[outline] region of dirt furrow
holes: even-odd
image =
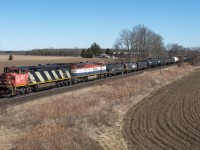
[[[200,102],[200,94],[198,91],[200,88],[200,77],[199,79],[200,70],[192,73],[184,78],[165,87],[152,94],[153,95],[138,103],[137,105],[132,107],[126,115],[124,121],[124,136],[127,141],[129,149],[178,149],[182,150],[187,149],[200,149],[200,108],[199,110]]]

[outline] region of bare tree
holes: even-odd
[[[170,44],[166,45],[166,48],[170,57],[175,56],[184,56],[185,55],[187,50],[185,50],[187,49],[182,46],[175,43],[176,44]]]
[[[150,57],[158,57],[162,54],[164,49],[162,48],[164,47],[163,38],[158,34],[157,34],[151,30],[146,27],[142,25],[139,25],[134,28],[133,29],[133,34],[135,35],[134,42],[135,40],[136,49],[139,53],[140,55],[140,59],[144,59]]]
[[[114,45],[114,48],[121,49],[123,51],[128,51],[129,53],[129,58],[130,60],[130,55],[131,43],[130,34],[131,36],[131,31],[127,29],[123,29],[120,33],[119,35],[119,39],[118,37]]]
[[[147,28],[141,25],[137,25],[139,26],[135,26],[132,31],[132,36],[133,34],[132,39],[133,37],[132,42],[134,46],[133,50],[138,54],[139,54],[139,59],[142,59],[144,54],[145,49],[146,37]]]
[[[152,32],[151,34],[150,43],[149,49],[150,53],[149,51],[149,56],[153,57],[155,58],[160,57],[165,55],[165,51],[163,39],[159,34],[156,34]]]
[[[122,30],[120,33],[120,37],[116,40],[115,45],[115,47],[125,50],[127,50],[129,53],[129,59],[130,57],[130,53],[131,51],[139,57],[137,58],[141,60],[153,56],[151,57],[156,57],[162,53],[163,51],[163,39],[160,35],[153,32],[153,31],[142,25],[136,25],[131,31],[126,29]]]

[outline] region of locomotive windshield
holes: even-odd
[[[9,69],[4,69],[4,73],[15,73],[19,74],[19,70]]]
[[[21,74],[25,74],[27,71],[26,70],[16,69],[5,68],[4,71],[4,73],[12,73]]]

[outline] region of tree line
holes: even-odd
[[[165,45],[163,41],[163,37],[157,33],[156,33],[147,27],[143,25],[136,25],[136,26],[132,28],[132,30],[127,29],[123,29],[119,34],[119,36],[116,40],[114,44],[114,49],[115,51],[128,52],[129,54],[129,60],[132,55],[138,60],[141,60],[149,58],[167,57],[178,56],[186,56],[199,55],[200,49],[200,47],[186,48],[182,46],[175,43],[173,43]]]
[[[79,56],[88,58],[95,57],[102,53],[105,53],[109,55],[114,55],[118,57],[125,57],[128,59],[133,58],[133,57],[137,60],[142,60],[148,58],[168,57],[175,56],[184,56],[199,55],[200,49],[200,47],[198,47],[186,48],[176,43],[173,43],[165,45],[164,41],[162,36],[143,25],[137,25],[130,29],[122,29],[115,41],[112,49],[102,49],[95,41],[89,48],[83,49],[76,48],[70,49],[65,48],[59,49],[52,48],[40,49],[34,49],[30,51],[28,51],[22,52],[28,55],[53,56]]]
[[[72,49],[59,49],[51,48],[39,49],[35,49],[28,51],[23,52],[23,54],[28,55],[45,56],[73,56],[78,57],[76,56],[81,56],[85,58],[90,58],[95,57],[102,53],[107,53],[105,54],[111,55],[112,51],[111,49],[102,49],[99,45],[94,42],[89,48],[85,49],[80,49],[76,48]],[[12,53],[10,50],[9,53]],[[17,53],[20,52],[19,50]],[[13,53],[15,53],[14,51]]]
[[[27,50],[26,55],[30,55],[45,56],[80,56],[81,53],[81,49],[76,48],[72,49],[64,49],[66,48],[60,49],[51,48],[47,48],[45,49],[34,49],[30,51],[28,51]]]

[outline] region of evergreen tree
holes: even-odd
[[[86,50],[84,48],[81,52],[81,55],[84,59],[86,55]]]
[[[110,49],[106,49],[106,52],[105,53],[109,55],[113,54],[112,53]]]
[[[85,56],[87,57],[85,58],[93,58],[94,55],[92,49],[88,48]]]
[[[93,55],[97,56],[97,55],[102,53],[101,47],[97,44],[95,42],[91,45],[90,49],[92,50],[93,54]]]
[[[91,58],[95,56],[97,56],[97,55],[102,53],[102,50],[99,45],[94,42],[90,47],[91,48],[86,49],[88,50],[83,49],[81,53],[81,56],[84,58]]]

